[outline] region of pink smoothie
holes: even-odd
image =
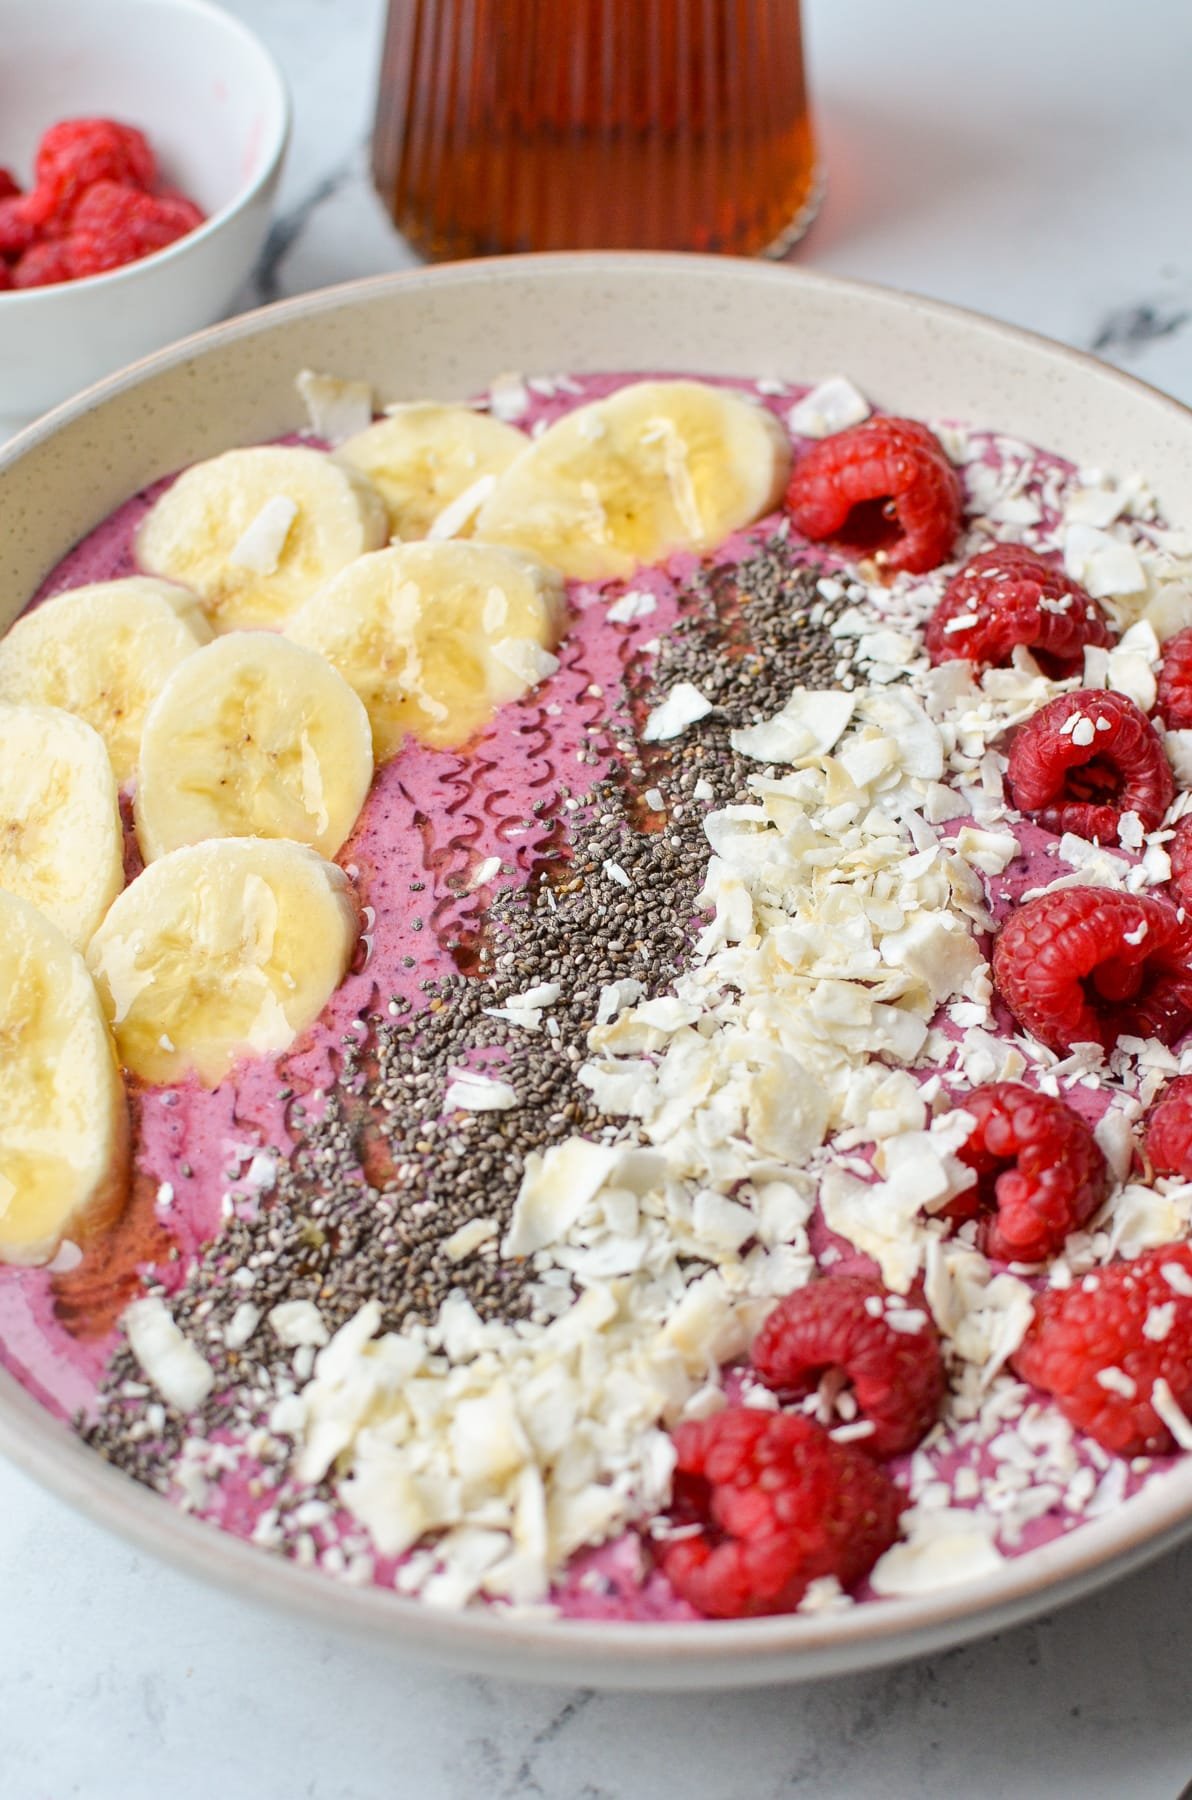
[[[526,884],[555,849],[566,826],[565,797],[581,799],[611,766],[613,748],[599,726],[613,708],[624,670],[676,621],[697,559],[680,557],[627,583],[571,586],[572,624],[555,674],[461,751],[436,751],[412,742],[378,773],[357,827],[337,858],[356,882],[366,914],[358,960],[314,1029],[278,1060],[248,1062],[213,1092],[192,1084],[134,1092],[135,1180],[128,1212],[109,1242],[72,1270],[0,1270],[0,1360],[60,1420],[91,1413],[104,1368],[118,1342],[117,1319],[146,1272],[175,1289],[229,1214],[261,1205],[251,1178],[254,1152],[269,1148],[288,1158],[295,1146],[293,1105],[315,1115],[339,1068],[344,1037],[363,1032],[365,1017],[398,995],[422,1007],[422,982],[453,973],[496,891]],[[577,1557],[554,1598],[567,1616],[650,1619],[695,1617],[652,1567],[645,1538],[632,1534]],[[1038,1516],[1005,1532],[1000,1548],[1012,1556],[1069,1530],[1086,1515],[1090,1495],[1100,1491],[1106,1505],[1154,1476],[1159,1461],[1114,1472],[1098,1447],[1079,1444],[1076,1467],[1091,1473],[1066,1486]],[[986,1483],[998,1460],[990,1444],[1002,1427],[987,1419],[966,1424],[893,1470],[918,1488],[944,1481],[956,1506],[976,1503],[967,1489]],[[65,558],[36,597],[135,572],[135,529],[164,482],[124,505]],[[268,1541],[268,1516],[294,1489],[263,1473],[243,1446],[228,1441],[228,1474],[196,1510],[225,1529]],[[987,887],[996,919],[1024,892],[1068,871],[1050,835],[1027,826],[1019,833],[1024,855]],[[521,425],[533,430],[632,378],[600,375],[532,390]],[[1057,490],[1071,469],[1057,458],[1039,452],[1028,489],[1038,503],[1038,535],[1055,528]],[[316,1555],[341,1542],[349,1555],[368,1548],[348,1515],[331,1511],[309,1531]],[[609,626],[607,607],[628,586],[654,595],[656,610],[627,624]],[[812,1242],[825,1267],[869,1266],[819,1225]],[[772,518],[720,549],[718,562],[743,556],[773,533]],[[996,471],[1005,459],[1004,442],[989,433],[979,440],[975,463]],[[1107,1102],[1105,1091],[1081,1086],[1071,1099],[1093,1122]],[[762,397],[782,421],[803,390],[790,386]],[[392,1560],[373,1558],[368,1578],[389,1586],[398,1572]],[[475,872],[492,858],[501,872],[475,887]],[[830,571],[835,559],[809,550],[807,559]],[[426,884],[414,902],[410,883]]]

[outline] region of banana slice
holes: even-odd
[[[358,693],[370,717],[376,761],[383,762],[397,752],[407,732],[436,748],[461,744],[490,719],[497,706],[517,697],[558,666],[550,650],[560,636],[565,614],[564,586],[557,574],[523,553],[473,542],[443,541],[399,545],[360,559],[326,585],[286,626],[287,635],[323,654]]]
[[[231,451],[186,469],[155,504],[138,530],[137,559],[147,571],[184,582],[197,591],[215,631],[279,625],[322,583],[358,556],[387,542],[388,520],[383,500],[361,474],[313,448],[290,446],[264,446]]]
[[[576,579],[597,580],[622,575],[681,549],[706,550],[773,508],[783,492],[790,467],[789,443],[774,416],[736,393],[691,381],[650,381],[631,384],[603,400],[575,409],[534,440],[500,477],[475,519],[475,537],[522,547]]]
[[[0,701],[36,701],[62,708],[86,720],[104,739],[118,785],[125,786],[134,774],[145,711],[173,669],[212,636],[195,593],[166,581],[135,577],[81,587],[52,598],[18,619],[0,642]]]
[[[51,921],[23,898],[0,891],[0,1262],[34,1266],[51,1260],[65,1235],[83,1243],[115,1221],[127,1192],[129,1136],[127,1108],[111,1034],[83,959]]]
[[[367,794],[373,774],[372,738],[366,709],[346,681],[317,653],[270,632],[228,633],[187,660],[172,675],[146,717],[135,806],[137,836],[147,862],[181,846],[216,837],[284,838],[307,844],[331,858],[351,831]]]
[[[335,454],[369,478],[385,500],[393,537],[401,539],[424,538],[442,511],[485,476],[498,476],[527,447],[527,437],[515,428],[466,406],[413,401],[386,408],[386,417],[341,444]]]
[[[171,1084],[193,1073],[207,1086],[216,1086],[242,1056],[280,1054],[318,1016],[349,966],[359,932],[359,904],[344,872],[304,846],[279,840],[213,839],[170,852],[154,862],[119,896],[92,940],[86,955],[126,1068],[149,1083]]]
[[[0,703],[0,889],[19,896],[41,910],[78,949],[85,946],[123,884],[123,830],[115,781],[105,745],[93,727],[64,710],[40,705]]]

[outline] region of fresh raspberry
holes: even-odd
[[[897,1537],[903,1497],[880,1466],[850,1445],[837,1444],[809,1418],[737,1406],[704,1421],[681,1424],[673,1434],[676,1453],[675,1522],[701,1525],[698,1533],[660,1546],[662,1568],[678,1594],[706,1615],[728,1618],[785,1612],[795,1608],[813,1579],[833,1574],[845,1589],[859,1581]]]
[[[1021,1026],[1061,1055],[1080,1042],[1099,1042],[1108,1053],[1120,1036],[1154,1037],[1170,1045],[1192,1025],[1192,921],[1182,921],[1174,907],[1164,900],[1098,887],[1074,887],[1047,892],[1012,912],[1000,931],[993,953],[994,985]]]
[[[1165,644],[1158,678],[1156,708],[1169,730],[1192,728],[1192,626],[1175,633]]]
[[[993,1082],[962,1095],[957,1103],[977,1121],[959,1156],[978,1175],[977,1187],[964,1191],[947,1209],[949,1218],[980,1218],[979,1246],[989,1258],[1037,1264],[1061,1252],[1067,1235],[1087,1223],[1105,1199],[1109,1182],[1105,1158],[1087,1124],[1065,1102],[1013,1082]]]
[[[36,187],[29,197],[33,219],[38,231],[60,233],[69,227],[76,203],[85,190],[100,182],[112,182],[142,190],[151,188],[156,177],[156,161],[149,142],[141,131],[111,119],[69,119],[52,126],[42,137],[35,160]]]
[[[75,209],[67,241],[77,276],[87,276],[118,268],[161,249],[187,234],[203,218],[197,207],[173,197],[162,199],[114,182],[98,182],[84,194]]]
[[[0,200],[21,196],[22,191],[19,185],[8,169],[0,167]]]
[[[36,234],[34,225],[29,213],[28,196],[0,197],[0,257],[19,257],[32,245]]]
[[[963,507],[960,481],[937,438],[925,425],[910,419],[882,416],[869,419],[820,441],[797,461],[785,498],[796,528],[813,542],[832,538],[858,555],[874,555],[889,571],[927,572],[948,557],[956,539]]]
[[[765,1384],[795,1399],[812,1392],[825,1372],[838,1370],[849,1378],[860,1416],[875,1428],[857,1447],[882,1459],[913,1449],[936,1421],[947,1385],[937,1331],[927,1312],[902,1307],[901,1316],[916,1323],[914,1331],[895,1328],[900,1311],[889,1307],[890,1296],[880,1281],[861,1276],[827,1275],[783,1298],[769,1315],[750,1352],[753,1366]]]
[[[1173,839],[1166,845],[1171,865],[1171,886],[1177,903],[1192,913],[1192,814],[1186,814],[1176,824]]]
[[[12,273],[13,287],[23,289],[51,285],[72,280],[76,274],[68,243],[63,240],[49,240],[31,246],[16,263]]]
[[[1178,1076],[1168,1083],[1150,1114],[1145,1129],[1144,1139],[1146,1152],[1155,1173],[1176,1175],[1192,1180],[1192,1076]]]
[[[1013,804],[1052,831],[1072,833],[1103,844],[1117,841],[1122,814],[1134,811],[1146,832],[1158,828],[1174,795],[1174,779],[1161,738],[1135,703],[1120,693],[1098,689],[1083,689],[1063,694],[1048,702],[1018,730],[1010,747],[1007,780]]]
[[[13,286],[11,272],[7,263],[0,259],[0,292],[9,289]]]
[[[948,582],[941,600],[925,631],[925,644],[933,662],[964,658],[983,665],[1009,665],[1015,646],[1029,647],[1043,673],[1056,680],[1081,672],[1085,644],[1107,646],[1114,640],[1105,613],[1086,591],[1025,545],[999,544],[972,557]]]
[[[1119,1456],[1166,1454],[1175,1449],[1175,1438],[1152,1400],[1156,1383],[1163,1380],[1180,1411],[1192,1411],[1192,1245],[1181,1243],[1152,1248],[1136,1258],[1095,1271],[1067,1289],[1049,1290],[1036,1298],[1034,1319],[1011,1364],[1023,1379],[1051,1393],[1068,1421]]]
[[[157,206],[159,218],[178,224],[183,232],[189,232],[206,222],[206,216],[196,202],[177,190],[161,190],[154,196]]]

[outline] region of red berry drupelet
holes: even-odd
[[[698,1525],[698,1532],[659,1545],[659,1561],[675,1592],[707,1616],[738,1618],[793,1611],[814,1579],[832,1575],[846,1590],[864,1577],[897,1537],[904,1497],[879,1465],[850,1445],[835,1443],[821,1427],[805,1417],[735,1406],[707,1420],[682,1424],[673,1433],[677,1458],[673,1518],[678,1525]]]
[[[976,1119],[973,1131],[957,1156],[978,1175],[977,1186],[962,1193],[946,1211],[952,1219],[980,1218],[978,1245],[989,1258],[1036,1264],[1060,1253],[1068,1234],[1086,1224],[1104,1201],[1108,1188],[1108,1172],[1103,1154],[1087,1124],[1064,1102],[1015,1082],[994,1082],[961,1095],[957,1104]]]
[[[1122,814],[1134,812],[1147,832],[1157,829],[1174,797],[1174,779],[1161,738],[1135,703],[1120,693],[1098,689],[1081,689],[1053,698],[1019,728],[1010,746],[1007,781],[1013,805],[1056,833],[1070,832],[1100,843],[1117,842]]]
[[[8,168],[0,167],[0,201],[19,196],[22,190]]]
[[[1157,685],[1156,709],[1170,730],[1192,728],[1192,626],[1173,635],[1165,644]]]
[[[68,281],[74,278],[76,272],[68,243],[63,239],[36,242],[19,258],[12,271],[13,286],[19,289],[45,286]]]
[[[12,258],[20,256],[33,244],[35,233],[34,225],[29,216],[25,196],[0,197],[0,257]]]
[[[891,1296],[878,1280],[860,1276],[826,1275],[782,1299],[769,1315],[754,1342],[750,1359],[765,1385],[795,1399],[813,1391],[826,1371],[840,1370],[850,1381],[860,1417],[873,1427],[872,1435],[858,1441],[857,1448],[881,1459],[914,1449],[937,1419],[947,1387],[938,1334],[927,1312],[914,1307],[890,1307]],[[895,1322],[901,1315],[914,1329],[898,1329]]]
[[[1098,887],[1075,887],[1044,893],[1011,914],[1001,929],[992,954],[995,986],[1019,1024],[1052,1050],[1064,1055],[1080,1042],[1099,1043],[1108,1054],[1122,1035],[1176,1042],[1192,1025],[1192,920],[1182,920],[1174,907],[1164,900]]]
[[[1114,638],[1105,613],[1084,589],[1025,545],[999,544],[972,557],[950,580],[925,632],[925,644],[933,663],[964,658],[985,666],[1007,666],[1016,647],[1027,646],[1044,673],[1055,680],[1081,673],[1085,645],[1108,646]]]
[[[1192,1180],[1192,1076],[1178,1076],[1167,1084],[1150,1114],[1146,1124],[1144,1138],[1145,1150],[1155,1173],[1173,1175]]]
[[[1164,1416],[1168,1394],[1181,1413],[1192,1411],[1192,1245],[1181,1243],[1149,1250],[1135,1259],[1096,1270],[1066,1289],[1049,1290],[1036,1297],[1034,1320],[1010,1362],[1021,1378],[1050,1393],[1070,1423],[1119,1456],[1167,1454],[1176,1447],[1176,1438]]]
[[[950,556],[960,525],[962,506],[961,483],[936,436],[925,426],[909,418],[874,417],[820,441],[797,460],[785,500],[796,528],[811,541],[835,540],[846,551],[875,558],[890,572],[922,573],[934,568]]]
[[[1192,814],[1187,814],[1177,822],[1172,840],[1166,846],[1171,865],[1171,886],[1176,903],[1192,912]]]

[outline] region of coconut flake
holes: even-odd
[[[626,591],[608,606],[605,617],[610,622],[618,624],[629,624],[656,611],[657,601],[656,596],[647,590],[631,590]]]
[[[231,565],[261,576],[272,575],[278,568],[287,538],[299,511],[299,505],[287,495],[276,494],[266,501],[229,552],[228,561]]]
[[[870,416],[871,407],[864,397],[846,377],[836,375],[820,383],[791,408],[788,414],[788,426],[793,435],[821,439],[861,422]]]
[[[855,703],[853,694],[840,690],[815,690],[797,688],[781,711],[768,720],[732,731],[729,736],[732,748],[742,754],[763,762],[792,764],[821,757],[831,751],[851,721]]]
[[[443,1104],[444,1112],[458,1111],[481,1112],[506,1110],[520,1105],[516,1090],[506,1081],[470,1069],[449,1069]]]
[[[427,539],[437,541],[455,538],[467,527],[491,493],[496,483],[496,474],[489,472],[482,475],[451,500],[433,519],[426,532]]]
[[[132,1353],[148,1379],[168,1403],[182,1412],[192,1412],[208,1397],[215,1383],[214,1372],[201,1354],[180,1330],[162,1299],[155,1295],[132,1302],[124,1311],[122,1321]]]
[[[1004,1560],[994,1541],[995,1523],[974,1512],[961,1509],[930,1509],[920,1506],[904,1516],[904,1528],[908,1533],[906,1541],[895,1545],[879,1559],[871,1573],[870,1581],[875,1593],[886,1596],[910,1596],[924,1594],[994,1573]]]
[[[492,657],[527,687],[531,687],[554,674],[559,666],[559,658],[532,639],[506,638],[493,643],[491,650]]]
[[[651,711],[646,720],[642,736],[645,742],[664,742],[678,737],[692,724],[708,715],[713,709],[713,704],[690,682],[679,682],[671,691],[665,700]]]
[[[357,380],[347,380],[305,369],[297,376],[295,384],[306,408],[313,433],[333,445],[337,445],[365,430],[373,421],[372,391],[368,384]]]

